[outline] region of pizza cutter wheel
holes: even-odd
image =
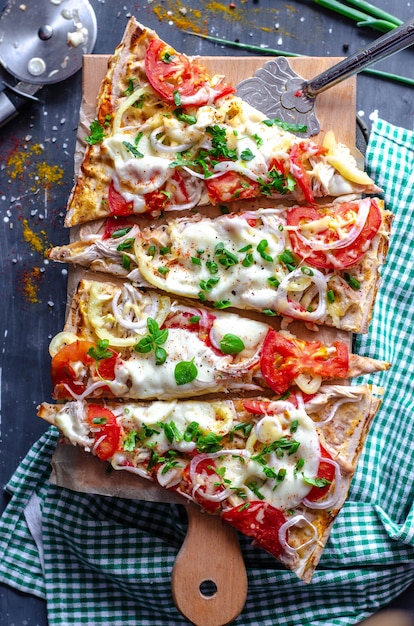
[[[10,76],[11,81],[3,81],[5,88],[0,94],[0,126],[16,115],[19,109],[29,100],[39,100],[35,95],[44,85],[60,82],[71,76],[81,68],[83,55],[91,53],[96,40],[97,26],[95,14],[88,0],[9,0],[0,17],[0,63]]]

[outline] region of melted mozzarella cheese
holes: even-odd
[[[80,400],[75,402],[67,403],[60,408],[54,417],[54,423],[56,426],[73,444],[82,446],[87,450],[93,449],[94,439],[89,436],[90,427],[84,414],[83,404]]]
[[[210,336],[213,344],[219,346],[224,336],[230,332],[238,337],[243,341],[245,348],[242,355],[251,354],[255,352],[261,344],[269,329],[269,325],[247,318],[242,318],[236,315],[230,314],[225,316],[217,316],[212,325]]]
[[[116,397],[127,396],[134,399],[142,399],[155,398],[164,399],[185,397],[191,394],[200,393],[216,392],[223,389],[223,385],[220,381],[221,375],[231,361],[231,358],[218,355],[193,333],[177,328],[170,328],[167,341],[163,345],[168,355],[164,364],[156,366],[153,352],[146,354],[135,354],[115,368],[115,380],[107,383]],[[192,361],[197,369],[197,376],[195,380],[186,384],[178,385],[174,374],[176,365],[183,361],[188,362]]]
[[[314,422],[308,416],[304,409],[292,409],[279,414],[264,416],[257,425],[255,435],[249,439],[249,443],[254,443],[250,459],[244,459],[228,455],[220,461],[220,465],[225,467],[225,479],[231,481],[232,486],[236,489],[243,489],[250,501],[257,500],[258,495],[248,487],[253,485],[264,498],[268,502],[279,509],[286,510],[298,506],[312,488],[304,479],[302,474],[313,479],[317,476],[320,459],[320,445]],[[282,456],[273,452],[266,457],[266,466],[278,474],[280,470],[285,471],[285,476],[283,480],[279,481],[266,475],[263,464],[254,457],[261,450],[260,443],[268,446],[284,437],[290,437],[300,444],[297,451],[290,455],[286,450]],[[297,462],[303,459],[303,467],[297,471]],[[292,434],[290,430],[294,422],[297,430]]]
[[[277,256],[287,247],[286,235],[281,221],[272,212],[260,211],[256,214],[264,221],[254,227],[249,224],[247,217],[240,216],[188,222],[183,226],[178,220],[170,224],[168,233],[171,240],[171,251],[164,258],[168,266],[168,273],[161,276],[158,271],[161,261],[159,257],[150,257],[143,251],[137,250],[137,261],[143,277],[149,282],[171,293],[196,298],[202,290],[202,283],[214,280],[214,285],[203,293],[209,301],[228,300],[237,308],[251,308],[260,309],[274,307],[276,291],[268,280],[276,278],[281,281],[288,272]],[[228,267],[221,264],[215,252],[218,243],[237,258],[237,263]],[[267,258],[259,251],[264,240],[268,243],[264,251]],[[209,267],[214,262],[217,266],[216,274],[212,274]],[[199,263],[194,264],[194,258],[200,258]],[[252,262],[246,263],[246,258],[250,258]]]

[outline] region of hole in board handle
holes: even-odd
[[[203,597],[210,598],[214,596],[217,592],[218,590],[217,586],[215,582],[211,580],[205,580],[200,583],[200,584],[199,588],[200,592]]]

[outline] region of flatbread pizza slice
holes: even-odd
[[[321,556],[335,518],[345,502],[352,477],[371,421],[380,403],[379,389],[374,393],[369,386],[333,386],[321,386],[312,399],[298,392],[285,399],[161,401],[146,403],[109,401],[102,403],[74,401],[58,405],[44,403],[38,409],[39,416],[60,429],[66,441],[85,450],[111,465],[114,470],[122,470],[153,481],[195,503],[208,513],[217,515],[254,540],[254,544],[268,551],[306,582],[310,581]]]
[[[301,339],[286,331],[278,331],[266,323],[227,312],[219,308],[211,309],[173,302],[168,296],[149,291],[143,292],[130,285],[84,280],[80,282],[64,331],[53,338],[50,345],[52,382],[56,399],[82,399],[86,397],[111,397],[135,399],[177,399],[213,393],[260,392],[270,388],[280,396],[296,385],[308,393],[314,393],[324,380],[342,379],[389,368],[388,363],[350,354],[346,341],[336,341],[328,346],[316,338],[311,342]]]
[[[110,59],[107,72],[98,96],[96,118],[92,122],[82,163],[69,201],[65,224],[71,226],[107,216],[149,213],[156,215],[165,210],[182,210],[208,204],[218,204],[257,198],[288,198],[311,203],[317,198],[355,193],[377,193],[378,188],[370,177],[357,167],[356,161],[347,147],[336,142],[332,134],[328,134],[324,147],[290,132],[249,105],[234,94],[234,87],[226,84],[221,76],[213,76],[195,59],[179,53],[159,38],[157,34],[131,18],[121,42]]]
[[[270,315],[280,315],[358,333],[367,333],[379,280],[379,272],[387,253],[391,219],[391,213],[384,210],[383,201],[375,197],[320,206],[301,206],[266,208],[224,215],[213,218],[200,215],[171,219],[161,225],[158,221],[142,229],[129,218],[107,218],[102,232],[83,234],[77,242],[49,250],[50,259],[86,266],[92,269],[127,277],[139,286],[149,285],[176,295],[213,303],[226,300],[232,308],[258,311]]]

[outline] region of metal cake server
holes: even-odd
[[[309,136],[317,134],[320,130],[320,125],[315,112],[315,104],[317,96],[321,93],[376,62],[408,47],[414,43],[414,19],[388,32],[363,49],[341,61],[311,80],[307,80],[294,72],[286,58],[282,57],[269,61],[261,68],[255,72],[254,76],[241,82],[237,87],[237,95],[258,109],[271,118],[276,117],[288,123],[305,125],[308,129],[300,136]]]

